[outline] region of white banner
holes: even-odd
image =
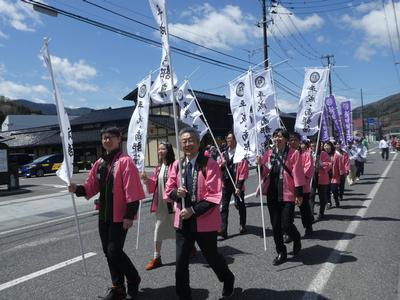
[[[253,118],[251,115],[251,76],[249,72],[247,74],[229,83],[230,87],[230,106],[233,117],[233,121],[234,133],[237,141],[237,145],[233,163],[237,163],[244,159],[251,159],[255,157],[255,134]]]
[[[303,88],[299,103],[295,126],[295,131],[304,136],[311,136],[318,132],[319,128],[319,118],[321,114],[324,103],[328,77],[329,77],[329,68],[307,68],[305,71],[305,76]]]
[[[150,96],[149,91],[151,83],[151,74],[138,84],[138,89],[136,107],[131,117],[128,129],[127,142],[127,152],[130,157],[134,160],[137,167],[141,172],[144,168],[145,152],[147,141],[147,133],[149,113],[150,101]]]
[[[159,26],[159,29],[162,42],[162,57],[160,67],[160,71],[156,79],[151,87],[150,94],[153,101],[160,103],[172,103],[172,92],[177,81],[176,75],[174,73],[174,82],[172,85],[171,74],[171,65],[169,59],[169,55],[170,47],[169,45],[168,30],[165,4],[165,0],[149,0],[149,2],[153,15]]]
[[[271,69],[265,70],[258,73],[252,74],[253,105],[255,113],[256,125],[258,137],[257,137],[259,154],[262,155],[265,149],[265,142],[269,140],[276,129],[281,127],[280,117],[277,112],[276,107],[275,94],[274,87],[272,83],[271,73]]]
[[[190,126],[194,128],[198,131],[201,138],[207,133],[208,129],[204,122],[201,118],[201,113],[198,108],[195,99],[189,91],[188,85],[188,81],[186,79],[178,90],[177,95],[177,100],[180,107],[180,115],[181,121]]]
[[[74,153],[72,135],[71,127],[67,113],[65,110],[64,105],[61,99],[57,85],[54,76],[47,42],[45,42],[45,46],[42,50],[42,55],[47,67],[50,74],[53,86],[53,91],[56,104],[57,112],[59,117],[60,127],[60,136],[62,140],[63,150],[64,155],[62,164],[59,170],[56,171],[57,176],[69,185],[70,184],[70,180],[73,174],[73,169]]]

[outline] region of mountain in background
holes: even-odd
[[[363,113],[363,117],[366,128],[368,126],[367,122],[368,118],[377,118],[378,122],[379,131],[382,133],[386,133],[400,131],[400,93],[399,93],[384,98],[375,102],[364,105]],[[353,119],[357,119],[361,118],[361,107],[358,107],[353,110]]]
[[[56,115],[57,113],[55,104],[40,103],[36,103],[28,100],[22,99],[11,100],[20,105],[28,108],[35,111],[41,111],[43,115]],[[92,111],[93,111],[93,109],[85,107],[80,107],[82,108],[65,108],[69,116],[80,116],[88,113]]]

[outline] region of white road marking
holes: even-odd
[[[67,266],[82,260],[82,256],[79,256],[74,258],[60,263],[41,270],[13,280],[2,284],[0,286],[0,291],[1,291],[24,282],[29,280],[43,275],[56,270]],[[94,256],[97,253],[91,252],[84,254],[84,257],[87,258]]]
[[[341,255],[339,254],[344,251],[345,251],[350,241],[349,239],[340,239],[334,248],[335,251],[332,251],[326,263],[323,264],[320,270],[309,285],[305,294],[302,298],[302,300],[314,300],[318,299],[326,285],[336,266],[336,264],[340,259]],[[359,209],[355,216],[360,218],[357,219],[362,219],[365,215],[377,192],[382,184],[384,179],[392,166],[398,154],[396,154],[391,162],[389,163],[379,179],[370,192],[366,198],[372,200],[365,200],[363,203],[364,207]],[[353,220],[349,225],[346,230],[344,234],[354,234],[360,224],[360,220]]]

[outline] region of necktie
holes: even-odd
[[[193,188],[193,180],[192,169],[192,165],[190,160],[186,166],[186,171],[185,169],[186,177],[186,187],[190,195],[191,196]]]

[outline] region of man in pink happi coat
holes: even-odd
[[[176,208],[174,227],[176,228],[176,270],[175,274],[176,284],[176,292],[179,299],[192,299],[189,281],[189,257],[196,241],[208,263],[217,276],[220,282],[223,282],[222,298],[227,298],[233,295],[234,289],[234,275],[229,269],[222,255],[217,252],[217,233],[221,225],[221,219],[219,209],[222,193],[221,173],[217,162],[204,156],[203,151],[200,151],[200,138],[198,132],[192,128],[186,128],[181,130],[179,134],[181,146],[185,156],[182,162],[182,186],[178,169],[179,162],[175,161],[166,184],[165,198],[169,198],[177,203]]]

